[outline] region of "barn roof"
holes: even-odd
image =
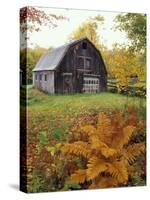
[[[76,40],[67,44],[54,49],[53,51],[50,51],[42,56],[41,57],[33,70],[34,71],[42,71],[51,70],[55,70],[62,60],[66,54],[67,50],[73,45],[83,40],[88,40],[94,47],[97,51],[99,54],[101,58],[103,63],[104,63],[104,68],[106,75],[107,73],[104,61],[102,57],[100,52],[99,51],[91,41],[86,37],[85,37],[83,38],[82,38],[78,40]]]
[[[84,38],[77,40],[69,43],[65,45],[59,47],[55,49],[54,50],[47,53],[42,56],[41,57],[33,70],[34,71],[38,71],[51,70],[55,70],[58,65],[61,61],[65,55],[65,54],[71,45],[72,45],[82,40],[86,39],[88,38]]]

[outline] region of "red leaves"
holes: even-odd
[[[30,7],[25,7],[20,10],[20,18],[21,32],[26,32],[28,30],[30,32],[36,31],[40,31],[40,26],[46,26],[50,28],[54,28],[57,27],[56,21],[61,20],[68,20],[68,18],[61,15],[58,15],[58,16],[54,14],[48,14],[44,11],[38,8]]]

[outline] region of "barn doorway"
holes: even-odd
[[[72,77],[72,73],[64,73],[63,76],[63,93],[68,94],[73,92]]]

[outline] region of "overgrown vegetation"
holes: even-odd
[[[36,90],[29,86],[28,89],[28,121],[29,119],[27,137],[28,149],[27,154],[28,174],[27,172],[28,183],[27,188],[29,192],[55,191],[60,190],[71,190],[91,188],[112,187],[116,187],[132,185],[145,185],[146,178],[145,163],[145,126],[145,99],[134,97],[127,97],[120,94],[105,93],[93,94],[59,95],[48,95]],[[95,168],[96,158],[98,166],[106,168],[94,176],[94,174],[97,170],[91,172],[91,178],[88,176],[84,176],[81,182],[80,175],[85,175],[86,169],[90,174],[91,167]],[[107,169],[116,162],[125,173],[121,179],[121,175],[114,172],[109,173],[111,168]],[[99,160],[103,161],[106,165],[105,167],[98,164]],[[84,145],[88,146],[88,148],[82,147],[83,152],[78,149]],[[87,150],[91,153],[91,156],[86,156]],[[23,99],[21,107],[24,108],[24,101]],[[75,175],[80,177],[78,182]],[[127,155],[128,149],[132,151]],[[122,168],[123,162],[127,163]],[[110,142],[111,138],[114,143]],[[114,138],[120,138],[120,140]],[[104,180],[100,183],[98,182]]]
[[[137,168],[132,165],[138,156],[145,152],[145,144],[142,142],[138,142],[138,143],[134,141],[140,131],[142,125],[143,129],[143,122],[137,122],[136,112],[129,109],[127,117],[125,114],[118,111],[114,113],[109,113],[109,116],[103,113],[99,113],[96,125],[84,125],[73,130],[73,142],[68,143],[63,145],[62,152],[66,155],[74,155],[73,159],[76,158],[80,159],[81,165],[71,176],[69,182],[81,184],[85,185],[86,184],[88,188],[103,188],[123,186],[128,185],[128,181],[130,176],[132,176],[130,169],[131,165],[134,172]],[[139,169],[139,174],[141,171]]]

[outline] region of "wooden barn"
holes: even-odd
[[[33,86],[38,89],[39,89],[48,93],[54,94],[83,93],[83,92],[90,93],[94,93],[98,92],[105,91],[107,87],[107,73],[105,65],[102,57],[99,51],[89,39],[83,38],[57,48],[52,51],[42,56],[38,62],[33,70]]]

